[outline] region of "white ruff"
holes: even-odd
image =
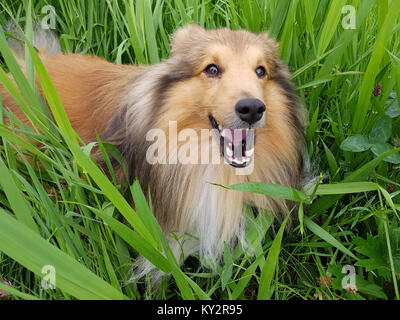
[[[244,231],[243,214],[243,197],[241,193],[215,186],[206,182],[216,182],[222,184],[230,184],[229,180],[222,176],[223,173],[219,166],[215,166],[209,165],[205,170],[203,178],[201,178],[196,182],[198,191],[197,201],[186,209],[192,212],[186,227],[187,232],[199,238],[199,240],[194,240],[190,241],[191,248],[188,248],[189,253],[198,251],[201,259],[204,264],[213,268],[217,266],[219,258],[225,243],[230,246],[232,241],[238,238],[242,238]]]

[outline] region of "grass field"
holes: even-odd
[[[0,4],[0,82],[11,91],[33,124],[34,129],[22,125],[0,105],[0,299],[363,299],[399,299],[400,259],[400,113],[398,97],[400,93],[400,1],[372,0],[256,0],[166,0],[138,1],[130,0],[35,0],[29,1],[3,0]],[[51,22],[47,5],[52,5],[56,14],[54,30],[64,51],[95,54],[115,63],[156,63],[170,55],[169,36],[180,26],[193,21],[207,28],[227,26],[233,29],[243,28],[256,32],[267,30],[280,41],[280,57],[289,65],[302,102],[308,110],[307,144],[309,154],[324,182],[306,194],[298,191],[299,211],[292,212],[293,220],[291,232],[283,232],[285,225],[276,224],[272,218],[254,218],[249,209],[247,238],[253,249],[244,251],[241,247],[226,248],[221,266],[216,272],[200,268],[197,256],[190,257],[181,269],[171,255],[166,241],[138,184],[119,186],[111,183],[89,157],[92,145],[82,146],[71,127],[55,91],[35,51],[29,44],[34,23]],[[160,269],[173,275],[162,281],[161,288],[145,290],[146,283],[126,283],[132,263],[138,254],[143,254]],[[23,76],[6,43],[4,29],[10,19],[26,28],[28,77]],[[38,74],[57,124],[49,121],[47,109],[33,84],[34,69]],[[264,194],[293,197],[292,190],[263,185]],[[53,266],[56,273],[56,290],[45,288],[51,274]],[[136,215],[122,195],[131,192],[137,209]],[[19,90],[8,80],[7,72],[12,72]],[[12,118],[11,125],[3,125],[4,114]],[[341,11],[346,4],[354,7],[354,11]],[[44,146],[38,149],[37,140]]]

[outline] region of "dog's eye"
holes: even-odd
[[[266,75],[266,69],[262,66],[258,66],[255,71],[258,77],[260,78],[264,78]]]
[[[204,71],[205,74],[210,77],[217,77],[221,75],[221,72],[218,66],[214,64],[211,64],[207,66]]]

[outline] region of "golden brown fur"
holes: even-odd
[[[121,66],[107,62],[99,58],[85,55],[42,55],[43,61],[57,89],[73,127],[86,142],[94,141],[97,132],[105,140],[117,146],[129,163],[131,179],[138,177],[144,190],[150,187],[155,214],[166,233],[191,234],[199,239],[189,238],[184,244],[185,256],[197,250],[209,265],[215,264],[225,243],[231,244],[237,238],[242,239],[244,229],[243,208],[247,204],[262,210],[266,209],[277,214],[287,214],[292,205],[284,200],[227,190],[207,183],[212,182],[225,185],[254,181],[274,183],[295,187],[299,185],[302,172],[303,125],[303,111],[298,103],[294,87],[290,82],[288,70],[279,59],[277,53],[277,44],[265,34],[256,35],[243,30],[237,31],[222,29],[207,31],[197,26],[190,25],[177,31],[173,37],[171,58],[150,67]],[[168,134],[169,120],[177,121],[179,131],[188,128],[193,129],[201,136],[200,129],[210,129],[210,113],[225,127],[235,122],[233,107],[238,100],[244,97],[258,98],[266,104],[266,120],[256,131],[254,162],[254,171],[248,175],[237,175],[234,168],[222,162],[218,164],[149,164],[146,160],[146,151],[149,145],[145,135],[151,128],[160,128]],[[218,64],[224,71],[221,79],[210,79],[202,72],[208,64]],[[5,90],[1,89],[4,105],[23,120],[23,114]],[[267,71],[267,77],[258,80],[253,70],[259,65],[264,65]],[[171,240],[176,255],[180,256],[180,245]],[[140,265],[141,273],[150,270],[148,265]],[[182,142],[171,153],[177,152]],[[219,143],[212,139],[212,143]]]

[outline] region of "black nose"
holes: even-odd
[[[258,99],[247,98],[239,100],[235,106],[235,110],[240,119],[248,123],[248,124],[252,124],[260,120],[262,117],[266,109],[265,104],[260,100]]]

